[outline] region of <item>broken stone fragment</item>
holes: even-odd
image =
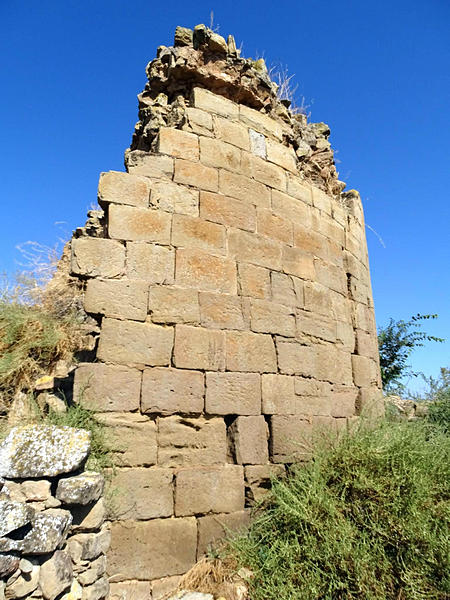
[[[105,577],[103,577],[97,581],[93,584],[89,586],[83,588],[82,600],[100,600],[108,596],[109,590],[109,580]]]
[[[330,128],[328,125],[322,122],[317,122],[319,123],[311,123],[310,126],[313,130],[317,137],[318,136],[327,138],[330,134],[331,133]]]
[[[32,519],[35,513],[35,511],[28,505],[18,502],[7,500],[0,500],[0,538],[12,532],[29,523]]]
[[[0,554],[0,580],[4,580],[14,573],[18,569],[20,560],[16,556],[8,554]]]
[[[27,426],[13,428],[0,447],[0,475],[9,478],[33,478],[54,476],[72,471],[80,467],[89,454],[91,433],[84,430],[65,426],[60,427],[45,425],[29,425]]]
[[[59,480],[56,492],[56,498],[66,504],[77,504],[86,505],[99,499],[104,489],[104,480],[103,476],[95,472],[85,472],[80,475]]]
[[[50,559],[43,563],[40,570],[39,583],[43,596],[47,600],[54,600],[57,596],[70,587],[73,579],[73,574],[72,563],[69,553],[62,551],[56,551]]]
[[[228,50],[228,46],[227,43],[223,37],[216,33],[213,32],[209,34],[208,45],[211,51],[220,53],[227,54]]]
[[[175,29],[175,33],[174,46],[191,46],[193,43],[193,32],[191,29],[179,26]]]
[[[227,40],[228,52],[231,56],[237,56],[238,52],[237,51],[234,35],[229,35]]]
[[[31,594],[36,589],[38,584],[40,567],[38,565],[34,565],[30,573],[19,573],[17,577],[15,573],[6,583],[5,596],[6,600],[13,600],[16,598],[22,598]]]
[[[99,533],[84,533],[71,536],[68,541],[68,550],[71,555],[72,561],[78,564],[82,561],[91,561],[107,551],[109,547],[111,539],[111,534],[108,527],[105,524]]]
[[[61,509],[50,509],[36,514],[31,523],[31,530],[27,533],[23,539],[18,541],[18,548],[23,554],[34,555],[46,554],[52,552],[60,546],[65,539],[69,528],[72,522],[72,517],[69,512]]]
[[[61,597],[61,600],[81,600],[82,596],[83,590],[79,582],[75,579],[74,579],[70,588],[69,592],[65,594]]]
[[[208,36],[208,29],[204,24],[200,24],[196,26],[195,27],[193,33],[193,44],[195,49],[199,48],[201,45],[206,43]]]

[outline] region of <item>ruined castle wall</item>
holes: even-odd
[[[99,201],[106,214],[104,237],[81,236],[72,241],[72,272],[86,281],[85,310],[102,320],[96,362],[80,364],[75,375],[75,396],[97,411],[114,436],[118,467],[116,507],[108,565],[113,594],[157,595],[192,566],[224,529],[246,525],[250,505],[267,489],[271,474],[283,474],[286,464],[308,458],[314,430],[321,426],[337,432],[346,428],[379,393],[380,383],[376,332],[362,207],[358,193],[334,194],[304,178],[290,122],[196,85],[186,95],[178,122],[153,127],[149,146],[135,143],[126,155],[127,173],[102,173],[99,184]]]

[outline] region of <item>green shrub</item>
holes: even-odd
[[[320,447],[309,464],[297,468],[284,480],[274,482],[272,492],[247,534],[231,542],[231,552],[240,565],[251,569],[255,575],[250,581],[251,600],[322,600],[347,599],[374,600],[445,599],[450,595],[449,533],[450,511],[450,437],[424,420],[410,423],[381,423],[375,427],[362,426],[331,448]]]

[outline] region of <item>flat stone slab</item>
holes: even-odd
[[[27,478],[50,477],[76,470],[88,456],[90,449],[90,439],[91,435],[88,431],[65,426],[59,427],[48,425],[30,425],[19,427],[14,427],[0,446],[0,477],[13,478]]]
[[[8,500],[0,500],[0,537],[4,536],[18,529],[32,520],[35,512],[30,506],[20,502],[16,502]]]
[[[73,504],[86,505],[99,499],[104,489],[104,478],[100,473],[86,471],[80,475],[61,479],[58,483],[56,494],[56,498],[62,502],[69,505]]]

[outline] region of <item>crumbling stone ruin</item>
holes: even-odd
[[[339,181],[328,139],[331,130],[323,123],[308,123],[305,115],[290,110],[288,101],[280,99],[263,60],[242,59],[232,36],[226,40],[202,25],[193,30],[177,27],[174,47],[158,47],[157,58],[147,65],[148,82],[139,97],[139,118],[125,160],[126,172],[102,172],[97,193],[101,211],[90,212],[87,226],[77,229],[71,244],[71,273],[84,287],[84,310],[100,324],[95,362],[80,363],[75,371],[74,399],[94,410],[112,434],[118,473],[113,483],[119,491],[111,527],[111,542],[107,569],[113,598],[162,598],[224,532],[246,526],[251,505],[269,488],[271,475],[282,475],[292,463],[308,459],[316,430],[323,428],[334,434],[349,427],[364,410],[382,410],[377,343],[362,206],[359,194]]]
[[[105,522],[104,479],[101,474],[83,470],[90,451],[90,434],[85,430],[68,427],[60,428],[47,425],[15,426],[0,446],[0,599],[28,598],[50,600],[100,600],[108,595],[109,583],[106,574],[106,554],[110,541],[109,525]]]

